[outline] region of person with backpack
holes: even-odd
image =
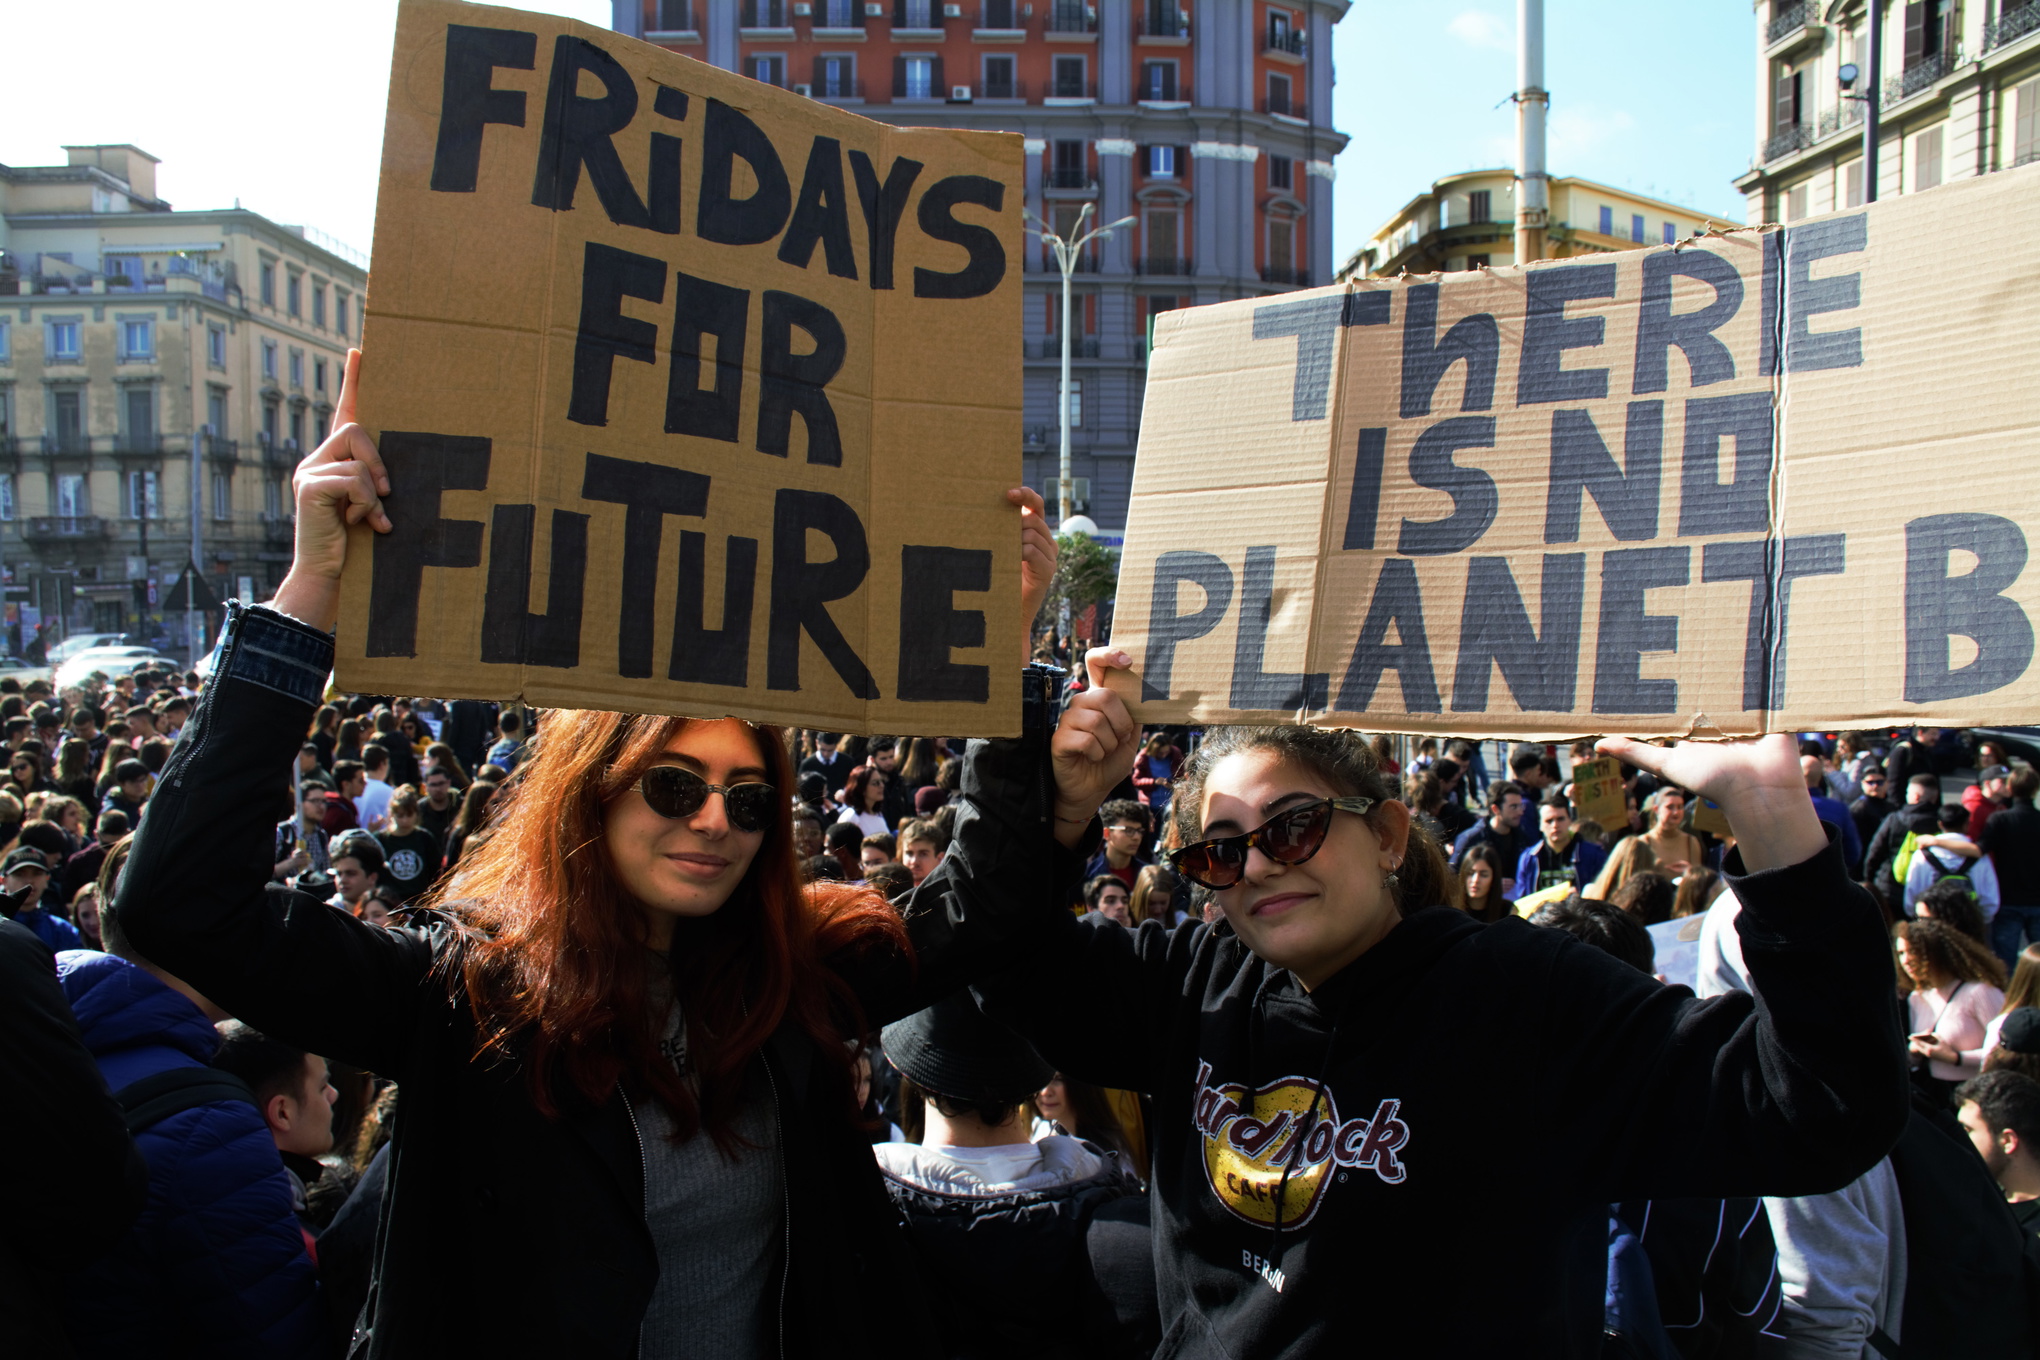
[[[1952,879],[1961,882],[1976,899],[1987,931],[1999,905],[1999,883],[1989,855],[1968,856],[1922,843],[1918,833],[1912,833],[1902,842],[1894,862],[1895,871],[1902,865],[1905,915],[1914,916],[1919,899],[1931,886]],[[1949,803],[1938,808],[1937,825],[1943,836],[1965,836],[1968,830],[1969,812],[1959,803]]]
[[[1908,835],[1931,836],[1938,832],[1939,780],[1929,772],[1911,776],[1904,786],[1907,803],[1891,814],[1880,824],[1864,854],[1863,879],[1880,897],[1892,916],[1901,916],[1905,865],[1893,868]]]
[[[83,1360],[238,1355],[325,1358],[327,1336],[317,1273],[293,1209],[292,1180],[247,1084],[209,1066],[221,1042],[214,1024],[227,1014],[198,990],[138,955],[113,913],[105,912],[101,924],[108,952],[70,951],[57,957],[59,980],[108,1087],[122,1106],[148,1173],[147,1205],[114,1251],[66,1278],[66,1313],[73,1345]],[[101,883],[109,894],[132,843],[124,840],[110,855]]]

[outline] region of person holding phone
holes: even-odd
[[[896,910],[870,889],[798,880],[789,822],[794,772],[784,731],[741,721],[567,711],[549,713],[485,839],[469,842],[447,885],[402,924],[383,928],[268,882],[291,862],[264,813],[278,801],[289,760],[323,698],[351,526],[387,533],[400,494],[354,411],[361,357],[350,353],[334,433],[295,470],[296,546],[291,569],[270,606],[233,606],[189,734],[174,752],[111,909],[137,951],[268,1035],[394,1079],[403,1090],[367,1307],[355,1345],[369,1356],[726,1356],[891,1354],[889,1333],[842,1325],[898,1283],[891,1215],[853,1099],[853,1041],[881,1024],[920,1010],[1003,961],[1030,912],[1056,911],[1045,740],[972,743],[948,857]],[[1033,616],[1055,566],[1038,494],[1012,492],[1021,540],[1023,618]]]
[[[1215,895],[1222,919],[1173,931],[1053,918],[1010,969],[976,987],[982,1003],[1072,1078],[1151,1098],[1152,1214],[1165,1355],[1237,1357],[1352,1354],[1596,1356],[1602,1352],[1609,1204],[1632,1198],[1802,1195],[1840,1189],[1880,1160],[1907,1120],[1904,1052],[1882,919],[1811,808],[1790,737],[1666,747],[1604,738],[1600,750],[1718,802],[1739,837],[1723,871],[1744,908],[1738,927],[1755,992],[1700,1001],[1558,931],[1538,930],[1510,916],[1487,925],[1453,909],[1445,861],[1359,733],[1306,727],[1213,728],[1174,785],[1174,870]],[[1109,719],[1121,743],[1098,742],[1088,771],[1057,771],[1056,834],[1073,849],[1097,843],[1097,809],[1130,766],[1137,726],[1117,695],[1136,690],[1126,653],[1093,651],[1086,711]],[[1495,1270],[1462,1271],[1471,1224]]]

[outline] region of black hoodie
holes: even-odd
[[[1876,1163],[1905,1126],[1907,1090],[1888,948],[1874,904],[1847,877],[1834,844],[1802,865],[1745,876],[1731,855],[1726,876],[1744,906],[1738,925],[1755,990],[1701,1002],[1563,934],[1508,919],[1486,926],[1445,907],[1416,912],[1315,993],[1249,953],[1227,925],[1093,929],[1072,918],[1049,922],[1037,957],[978,989],[981,999],[1071,1077],[1154,1096],[1152,1191],[1164,1357],[1597,1355],[1601,1344],[1609,1203],[1635,1197],[1806,1195],[1839,1189]]]

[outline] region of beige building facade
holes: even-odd
[[[1879,92],[1878,198],[1924,191],[1947,181],[1996,172],[2040,159],[2040,0],[1878,0],[1883,69]],[[1735,182],[1746,197],[1748,223],[1784,222],[1864,203],[1863,121],[1868,81],[1870,7],[1862,0],[1760,0],[1754,5],[1758,132],[1751,170]],[[1840,77],[1848,64],[1857,67],[1856,79],[1845,88]]]
[[[156,158],[132,146],[72,146],[64,166],[0,168],[0,564],[6,567],[8,622],[58,617],[68,631],[126,631],[181,644],[183,617],[163,604],[190,556],[196,508],[200,571],[216,596],[268,592],[288,565],[292,533],[290,473],[330,427],[347,346],[359,339],[367,279],[366,259],[309,229],[280,225],[247,210],[175,211],[156,195]]]
[[[1443,178],[1408,203],[1347,260],[1337,278],[1388,277],[1498,267],[1514,263],[1515,177],[1508,167],[1473,171]],[[1697,210],[1582,179],[1554,177],[1549,184],[1550,226],[1547,237],[1548,257],[1556,259],[1662,244],[1726,225]]]

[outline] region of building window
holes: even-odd
[[[1089,98],[1087,78],[1087,59],[1081,55],[1059,55],[1054,58],[1053,71],[1053,98]]]
[[[1270,282],[1296,282],[1294,258],[1295,223],[1287,218],[1270,218],[1268,225],[1268,241],[1267,258]]]
[[[264,261],[259,265],[259,288],[261,303],[273,308],[276,304],[275,266],[272,262]]]
[[[74,361],[80,359],[80,337],[81,323],[76,321],[50,321],[47,326],[46,356],[52,361]]]
[[[224,389],[214,387],[208,389],[207,406],[207,434],[223,438],[228,434],[226,393]]]
[[[123,405],[127,440],[132,451],[148,451],[153,448],[155,429],[153,391],[149,386],[136,385],[125,388]]]
[[[1845,206],[1849,208],[1863,207],[1864,192],[1863,173],[1864,162],[1859,158],[1847,164],[1843,173]]]
[[[749,61],[748,72],[756,81],[777,87],[783,87],[785,83],[785,60],[783,56],[772,55],[768,56],[753,56]]]
[[[1468,223],[1487,223],[1491,221],[1491,190],[1475,190],[1468,193]]]
[[[1633,214],[1630,226],[1630,238],[1633,243],[1644,243],[1647,239],[1646,234],[1645,219],[1642,214]]]
[[[1270,73],[1267,78],[1267,89],[1266,112],[1274,115],[1298,116],[1296,107],[1292,102],[1292,83],[1289,77]]]
[[[2027,81],[2016,87],[2014,94],[2013,128],[2011,166],[2024,166],[2040,156],[2040,78]],[[4,345],[0,345],[0,357],[4,357]]]
[[[120,323],[121,359],[148,359],[153,357],[153,322],[146,320],[125,320]]]
[[[1300,39],[1294,28],[1294,17],[1290,12],[1271,8],[1267,15],[1267,47],[1272,50],[1290,52],[1300,52]]]
[[[322,328],[326,325],[326,305],[327,297],[325,284],[315,280],[311,288],[312,308],[312,318],[315,326]]]
[[[269,477],[264,479],[264,513],[267,518],[273,521],[283,518],[283,482],[277,477]]]
[[[895,27],[913,30],[928,30],[941,28],[940,12],[934,0],[894,0],[893,12]]]
[[[819,98],[854,98],[859,94],[855,76],[855,59],[851,56],[820,56],[815,58],[811,94]]]
[[[286,281],[286,309],[289,316],[296,318],[302,317],[302,299],[303,283],[302,276],[294,271],[290,271]]]
[[[785,0],[744,0],[740,13],[740,26],[744,28],[787,28]],[[824,21],[827,16],[826,6],[823,10]]]
[[[1072,378],[1069,383],[1067,396],[1069,415],[1069,422],[1072,428],[1082,427],[1083,391],[1083,383],[1081,379]]]
[[[1937,125],[1917,135],[1914,141],[1915,164],[1913,190],[1917,192],[1936,187],[1942,182],[1943,127]]]
[[[1176,61],[1146,61],[1142,68],[1140,98],[1150,101],[1173,102],[1178,100],[1178,70]]]
[[[1613,218],[1614,214],[1612,207],[1603,205],[1599,210],[1599,234],[1611,236],[1614,234]]]
[[[304,412],[300,409],[294,409],[291,414],[289,424],[290,432],[289,447],[294,450],[303,451],[304,445]]]
[[[1080,140],[1059,140],[1054,143],[1054,158],[1049,187],[1061,189],[1083,189],[1088,183],[1086,143]]]
[[[941,97],[943,93],[939,85],[938,58],[926,55],[908,55],[895,58],[895,79],[894,96],[898,98],[923,100]]]
[[[1172,145],[1153,145],[1147,148],[1148,158],[1147,170],[1150,176],[1160,178],[1174,178],[1178,172],[1177,156],[1178,148]]]
[[[226,341],[227,335],[225,327],[217,324],[209,324],[207,330],[207,352],[209,365],[214,368],[224,369],[226,365]]]
[[[88,480],[85,475],[76,473],[63,473],[56,477],[56,510],[59,517],[67,519],[78,519],[91,515]]]
[[[11,412],[11,388],[0,386],[0,440],[4,440],[12,435]]]
[[[1270,154],[1268,158],[1268,176],[1269,188],[1274,191],[1287,191],[1293,189],[1293,160],[1289,157]]]
[[[1466,257],[1466,268],[1471,271],[1490,268],[1491,256],[1487,254],[1471,254]]]
[[[261,343],[261,365],[263,378],[273,381],[279,377],[278,360],[278,345],[274,340],[264,339]]]
[[[1803,85],[1803,72],[1781,67],[1777,77],[1774,93],[1774,133],[1783,133],[1796,127],[1801,121]]]
[[[15,476],[11,474],[0,474],[0,521],[13,521],[16,517],[16,493]]]
[[[327,361],[323,358],[315,358],[313,362],[314,389],[322,394],[327,390]]]
[[[0,363],[6,363],[11,362],[11,323],[5,320],[0,320]]]
[[[1667,221],[1662,224],[1662,243],[1667,244],[1674,244],[1677,239],[1677,227],[1673,222]]]
[[[1177,259],[1180,254],[1180,213],[1173,209],[1157,209],[1149,210],[1145,216],[1145,231],[1147,255],[1147,273],[1175,274],[1183,271],[1177,266]]]
[[[231,474],[217,471],[212,474],[212,516],[217,520],[227,520],[232,518],[232,495]]]
[[[331,418],[327,411],[321,410],[315,414],[314,424],[316,442],[322,444],[329,437]]]
[[[84,440],[84,417],[81,393],[78,389],[66,387],[52,391],[52,399],[54,432],[60,451],[69,452],[81,451]]]
[[[155,519],[160,517],[158,473],[154,471],[139,470],[128,472],[123,480],[123,516],[130,519]]]
[[[1808,186],[1804,183],[1789,188],[1785,195],[1783,216],[1786,222],[1796,221],[1806,216],[1808,212]]]
[[[265,402],[263,407],[262,430],[265,444],[273,448],[278,446],[280,433],[280,410],[276,402]]]
[[[980,97],[989,98],[1021,98],[1016,76],[1016,59],[1011,56],[985,56],[983,66],[983,86]]]
[[[294,348],[289,351],[289,384],[294,388],[302,388],[304,384],[304,357],[301,350]]]

